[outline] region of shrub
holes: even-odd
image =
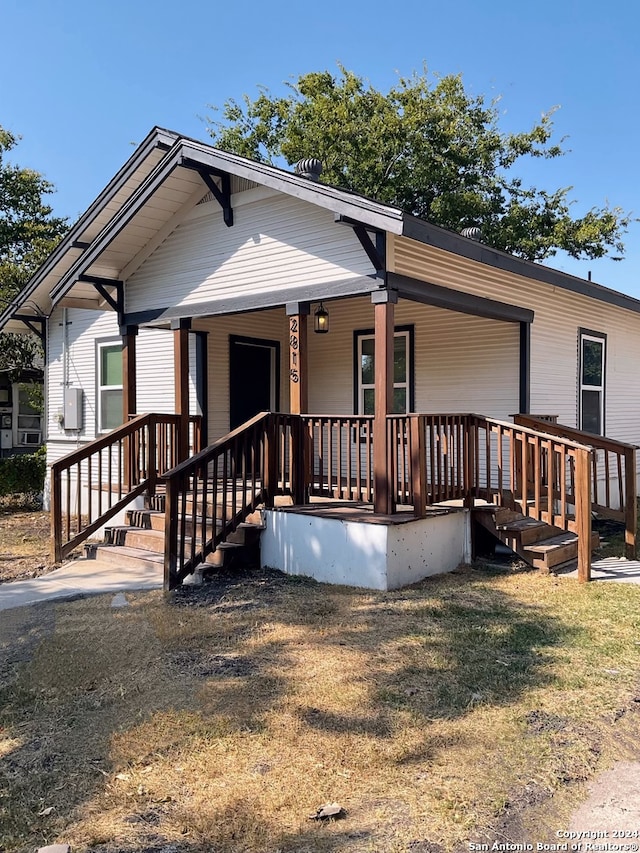
[[[0,497],[23,495],[28,503],[35,503],[43,491],[46,468],[46,448],[43,446],[33,453],[16,455],[0,459]]]

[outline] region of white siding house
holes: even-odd
[[[328,491],[371,497],[377,514],[392,514],[396,502],[436,501],[435,473],[443,476],[445,492],[458,476],[456,497],[481,477],[490,500],[507,476],[502,460],[494,472],[490,449],[503,440],[511,442],[510,500],[522,475],[520,509],[571,526],[564,508],[558,513],[551,495],[556,484],[534,484],[536,510],[527,509],[527,449],[531,441],[531,477],[555,468],[546,458],[558,451],[565,468],[590,450],[583,435],[557,433],[559,450],[549,437],[515,438],[507,426],[486,427],[486,443],[471,456],[456,429],[477,442],[480,427],[449,419],[444,427],[427,416],[473,413],[507,423],[517,414],[552,416],[568,430],[579,428],[597,436],[640,445],[640,301],[600,286],[505,254],[406,215],[398,209],[155,128],[0,319],[0,330],[21,331],[26,316],[46,330],[47,442],[49,465],[93,442],[106,444],[130,418],[147,413],[163,415],[173,464],[189,452],[184,436],[191,417],[191,445],[198,445],[197,424],[203,424],[202,448],[214,443],[261,411],[338,419],[339,438],[330,437],[331,452],[338,454],[337,480]],[[149,431],[124,440],[126,488],[134,490],[150,473],[139,461],[149,442],[161,441]],[[597,471],[620,497],[606,496],[614,511],[621,512],[631,485],[619,462],[617,471]],[[294,492],[294,468],[302,464],[293,454],[278,473],[280,488]],[[235,452],[234,469],[257,466],[257,448]],[[367,486],[350,487],[351,470],[366,459]],[[329,313],[329,334],[313,334],[314,316],[321,309]],[[282,419],[278,454],[299,428]],[[304,462],[309,477],[322,476],[324,461]],[[311,443],[322,419],[306,423]],[[90,487],[91,467],[77,468]],[[425,451],[419,431],[431,430]],[[445,461],[442,472],[435,472],[438,453]],[[565,503],[566,482],[555,503]]]

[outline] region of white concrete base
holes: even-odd
[[[266,527],[261,536],[261,566],[278,569],[288,574],[310,576],[319,581],[382,590],[396,589],[416,582],[428,576],[452,571],[461,563],[470,561],[471,547],[469,511],[458,511],[395,524],[376,523],[325,517],[292,511],[266,510],[264,514]]]

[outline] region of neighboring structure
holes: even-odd
[[[38,405],[38,401],[34,399],[37,389],[42,390],[43,371],[36,369],[22,371],[17,378],[10,373],[0,371],[0,458],[13,455],[32,452],[43,444],[43,424],[44,416]]]
[[[377,514],[393,514],[399,501],[413,506],[416,515],[424,515],[424,506],[448,499],[515,501],[523,512],[569,528],[586,510],[564,492],[576,490],[571,448],[584,442],[574,428],[632,444],[640,443],[640,301],[604,287],[510,256],[379,203],[155,128],[52,254],[19,297],[0,317],[0,328],[19,332],[28,323],[46,327],[47,449],[49,465],[99,437],[106,448],[110,432],[135,413],[176,414],[172,462],[185,458],[198,439],[188,420],[197,425],[204,448],[262,411],[328,416],[306,420],[307,439],[299,439],[296,426],[278,426],[305,458],[303,464],[291,457],[268,498],[288,490],[299,504],[312,493],[373,500]],[[613,452],[620,467],[612,471],[607,450],[594,454],[596,478],[588,500],[624,515],[637,473],[624,449]],[[507,422],[515,413],[551,415],[569,430],[538,439],[477,423],[389,418],[414,413],[473,413]],[[119,469],[128,489],[120,502],[149,474],[128,449]],[[92,483],[96,466],[80,470],[77,480]],[[316,335],[307,325],[329,322],[329,333]],[[233,464],[248,469],[246,444]],[[430,568],[399,576],[402,583],[434,570]],[[67,497],[67,515],[84,500]],[[420,561],[418,545],[405,559]],[[269,472],[261,468],[261,497]],[[486,432],[484,450],[477,442],[480,429]],[[331,430],[322,451],[321,429]],[[335,482],[326,479],[328,467],[334,466]],[[174,552],[167,572],[177,573]],[[455,558],[468,556],[468,541]],[[607,499],[597,495],[599,477]],[[550,468],[545,454],[559,456]],[[340,579],[354,577],[349,566]]]

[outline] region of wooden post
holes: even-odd
[[[287,305],[287,313],[289,317],[289,350],[290,410],[292,414],[308,413],[308,357],[307,320],[309,312],[309,304],[294,303]]]
[[[285,307],[289,320],[289,382],[290,410],[291,414],[298,415],[308,412],[308,357],[307,320],[310,310],[309,303],[290,303]],[[292,496],[294,504],[305,504],[307,500],[308,485],[307,468],[308,452],[306,434],[302,421],[298,418],[296,423],[292,424],[291,431],[292,444],[291,475]]]
[[[636,476],[636,453],[635,448],[629,448],[625,450],[625,551],[627,559],[633,560],[637,559],[637,499]]]
[[[575,478],[575,500],[576,532],[578,536],[578,579],[580,583],[589,582],[591,575],[591,459],[592,451],[580,449],[576,451]]]
[[[148,482],[148,492],[150,496],[155,495],[156,491],[159,462],[158,459],[157,436],[157,416],[151,415],[148,425],[148,436],[146,444],[146,450],[147,458],[144,460],[146,467]]]
[[[409,419],[410,424],[411,456],[411,474],[413,498],[414,516],[418,518],[426,517],[427,490],[426,473],[426,457],[424,416],[412,415]]]
[[[475,467],[477,432],[473,419],[470,415],[466,415],[463,420],[464,438],[464,507],[471,510],[475,507],[475,502],[474,498],[477,485],[475,481]]]
[[[136,401],[137,392],[136,375],[136,337],[138,333],[138,326],[121,326],[121,331],[123,344],[122,355],[123,385],[123,423],[127,423],[129,416],[137,414]]]
[[[389,450],[387,426],[387,415],[392,412],[393,396],[394,306],[397,301],[397,292],[385,290],[371,294],[374,306],[375,385],[374,396],[375,406],[373,430],[374,513],[392,514],[395,509],[393,494],[393,485],[390,481],[391,467],[389,457]]]
[[[60,471],[53,465],[50,470],[51,484],[50,482],[51,494],[50,510],[51,532],[51,558],[54,563],[58,563],[62,562],[62,486]]]
[[[264,502],[266,507],[273,508],[275,504],[275,496],[278,484],[277,463],[277,456],[276,452],[279,435],[278,415],[272,413],[268,418],[267,425],[264,435]]]
[[[165,516],[164,574],[164,591],[169,592],[178,585],[177,576],[177,556],[179,519],[178,518],[178,496],[181,490],[175,479],[167,479],[166,483]]]
[[[189,436],[189,358],[188,337],[191,320],[186,318],[171,322],[171,328],[174,333],[174,364],[175,404],[176,412],[180,417],[180,423],[178,429],[176,463],[183,461],[188,457]]]
[[[130,416],[137,414],[136,369],[136,338],[138,331],[138,326],[121,326],[122,342],[123,402],[123,423],[127,423]],[[138,456],[135,436],[125,437],[124,450],[124,481],[128,488],[132,488],[139,480],[136,461]]]

